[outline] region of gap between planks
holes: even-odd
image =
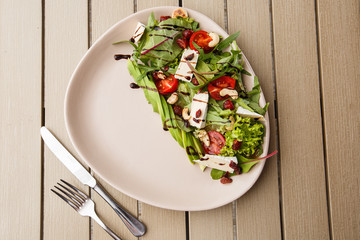
[[[278,151],[277,156],[277,162],[278,180],[279,202],[279,208],[281,235],[281,239],[284,239],[283,218],[282,194],[281,168],[281,163],[280,158],[281,160],[280,138],[279,129],[278,114],[277,97],[276,74],[276,70],[275,66],[276,62],[275,59],[274,36],[274,23],[273,15],[272,0],[269,0],[270,24],[270,33],[271,49],[272,69],[273,87],[274,103],[273,101],[274,107],[274,112],[275,116],[274,118],[276,129],[275,131],[277,136],[276,147]]]
[[[323,142],[323,150],[324,166],[324,170],[325,184],[327,204],[328,221],[329,233],[329,239],[331,240],[333,239],[332,232],[332,225],[331,212],[329,194],[329,188],[328,173],[327,156],[326,151],[327,153],[327,148],[325,132],[324,106],[323,99],[323,93],[322,76],[321,74],[322,70],[320,45],[319,30],[319,26],[318,5],[318,0],[314,0],[315,12],[316,37],[317,46],[318,66],[319,91],[319,93],[320,99],[319,97],[321,111],[320,112],[322,128]]]

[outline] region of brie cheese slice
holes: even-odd
[[[239,106],[236,112],[236,113],[242,117],[255,118],[259,118],[260,121],[264,119],[265,118],[261,115],[257,113],[251,111],[240,106]]]
[[[186,62],[187,61],[195,68],[197,63],[199,54],[198,55],[197,51],[189,49],[185,49],[182,55],[181,60],[181,61],[175,74],[175,78],[179,79],[180,80],[190,82],[192,78],[193,74],[192,70],[190,68]]]
[[[206,118],[208,106],[209,94],[206,92],[202,92],[204,93],[199,93],[194,95],[191,105],[190,113],[190,117],[189,121],[190,125],[200,129],[200,128],[204,128],[206,123]]]
[[[228,173],[233,173],[234,171],[234,169],[230,167],[231,160],[237,164],[238,162],[236,157],[227,157],[214,155],[210,155],[206,154],[203,158],[198,159],[200,160],[193,160],[200,165],[208,167],[217,169],[223,171],[230,172]]]
[[[138,23],[136,27],[133,35],[132,38],[134,41],[134,43],[137,43],[140,39],[144,33],[145,29],[145,25],[139,22]]]

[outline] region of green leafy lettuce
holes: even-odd
[[[226,139],[225,145],[221,150],[221,156],[233,156],[240,155],[248,157],[254,156],[252,155],[257,154],[261,151],[261,146],[263,142],[263,139],[265,131],[264,125],[257,121],[253,119],[249,118],[244,118],[237,115],[235,117],[235,122],[232,131],[225,132],[225,141]],[[232,149],[232,147],[234,140],[241,142],[241,146],[239,150]]]
[[[156,68],[160,68],[173,62],[179,55],[183,49],[177,44],[176,40],[182,37],[182,31],[187,29],[192,30],[196,30],[199,24],[190,18],[170,18],[159,23],[155,19],[153,13],[149,16],[148,24],[146,30],[137,46],[141,47],[141,54],[139,58],[143,63]]]
[[[261,91],[259,81],[257,76],[254,76],[254,86],[251,91],[247,92],[247,98],[238,98],[236,101],[238,105],[246,109],[251,111],[256,112],[262,115],[266,115],[265,114],[269,105],[269,103],[265,103],[267,104],[263,107],[264,108],[260,107],[259,102]]]

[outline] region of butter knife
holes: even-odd
[[[68,169],[72,173],[77,177],[79,181],[95,190],[114,210],[116,212],[127,227],[134,236],[139,237],[144,235],[146,231],[146,226],[137,219],[117,204],[111,197],[99,184],[95,179],[67,150],[55,137],[46,127],[41,127],[40,133],[45,143],[48,147],[55,155]]]

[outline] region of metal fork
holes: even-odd
[[[121,240],[111,229],[107,227],[97,215],[95,211],[95,204],[86,194],[82,192],[77,188],[65,181],[60,179],[63,183],[67,185],[67,187],[60,183],[56,183],[61,187],[54,186],[58,191],[51,189],[52,193],[53,192],[66,202],[73,208],[82,216],[86,216],[90,217],[96,221],[110,236],[117,240]],[[61,193],[57,192],[60,191]]]

